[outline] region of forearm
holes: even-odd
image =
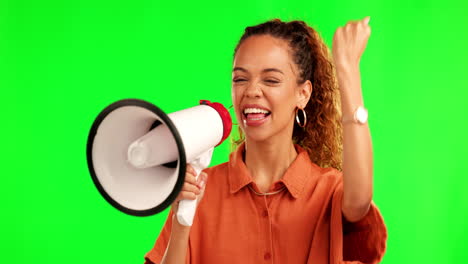
[[[181,264],[185,263],[188,246],[189,240],[190,227],[183,226],[179,224],[175,216],[174,216],[172,220],[173,221],[170,239],[164,256],[160,264]]]
[[[344,189],[342,209],[344,216],[350,221],[357,221],[364,217],[368,210],[372,199],[373,185],[373,159],[371,138],[368,124],[345,123],[343,126],[343,173]],[[343,67],[337,69],[337,76],[341,94],[342,113],[344,117],[349,117],[353,115],[357,107],[363,104],[359,66],[345,68]]]

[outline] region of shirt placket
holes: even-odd
[[[272,231],[271,214],[268,205],[267,196],[256,196],[257,206],[259,215],[260,231],[262,236],[264,237],[261,248],[259,248],[260,252],[260,258],[262,259],[262,263],[274,263],[273,258],[274,254],[273,253]]]

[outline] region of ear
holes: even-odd
[[[311,80],[306,80],[304,83],[298,86],[297,95],[297,107],[301,109],[304,109],[309,101],[313,89],[312,84],[310,81]]]

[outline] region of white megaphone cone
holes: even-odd
[[[128,214],[142,216],[155,214],[167,208],[175,199],[180,191],[185,180],[186,163],[190,163],[196,171],[197,177],[210,163],[214,147],[218,145],[225,140],[231,131],[232,125],[231,119],[226,108],[220,104],[207,101],[201,101],[201,105],[175,112],[167,115],[154,105],[144,101],[132,99],[126,99],[112,104],[102,111],[93,124],[88,140],[87,152],[88,156],[88,165],[94,182],[100,192],[108,202],[118,209]],[[178,221],[182,224],[188,226],[192,224],[196,206],[196,201],[184,200],[179,203],[177,215]]]

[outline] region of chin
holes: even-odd
[[[274,138],[276,139],[285,138],[292,139],[293,123],[292,121],[282,126],[272,126],[272,123],[265,126],[255,127],[243,126],[242,129],[246,140],[258,142],[264,142],[270,140]]]
[[[272,135],[271,131],[254,131],[246,132],[246,130],[244,130],[244,133],[246,141],[253,142],[262,142],[266,141],[271,138],[273,134]]]

